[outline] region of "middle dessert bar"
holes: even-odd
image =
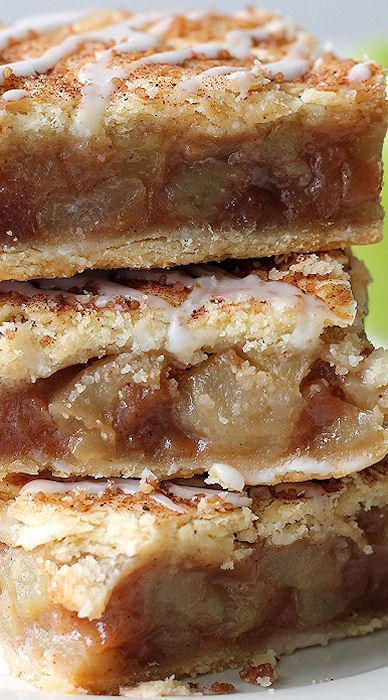
[[[369,466],[388,453],[386,429],[388,358],[383,350],[374,351],[364,335],[362,318],[366,305],[367,274],[364,267],[347,253],[338,252],[282,257],[258,261],[162,271],[128,271],[86,274],[66,280],[41,280],[30,283],[3,282],[0,286],[0,384],[1,476],[17,471],[32,474],[48,471],[55,475],[140,476],[147,467],[160,479],[209,472],[211,479],[239,489],[243,485],[339,476]]]

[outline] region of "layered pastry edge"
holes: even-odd
[[[6,225],[0,250],[0,280],[16,279],[23,281],[45,276],[51,278],[68,277],[89,269],[108,270],[129,267],[140,269],[181,266],[191,264],[199,264],[231,258],[249,259],[255,257],[268,257],[276,254],[288,255],[297,250],[306,254],[316,251],[329,251],[351,245],[365,245],[380,242],[383,230],[383,211],[377,204],[373,217],[364,222],[351,215],[333,226],[311,221],[293,223],[261,224],[241,228],[237,223],[220,227],[201,223],[192,228],[186,226],[174,228],[170,225],[163,227],[156,226],[144,233],[131,235],[126,232],[119,236],[112,234],[112,228],[117,228],[117,222],[108,220],[97,238],[80,229],[73,235],[67,227],[60,233],[58,242],[50,240],[21,242],[10,221]],[[90,212],[90,202],[86,206]]]

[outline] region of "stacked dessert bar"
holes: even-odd
[[[364,333],[368,273],[347,247],[381,238],[381,147],[386,125],[384,73],[372,62],[355,63],[321,51],[308,33],[279,17],[251,8],[230,16],[197,12],[133,14],[116,10],[33,16],[0,31],[0,151],[0,514],[0,639],[12,671],[42,687],[67,692],[117,693],[122,686],[173,675],[180,677],[248,663],[269,649],[278,655],[304,646],[384,627],[388,619],[388,354],[372,347]]]

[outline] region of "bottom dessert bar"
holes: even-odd
[[[388,625],[388,463],[381,463],[354,476],[336,480],[255,487],[242,494],[207,489],[199,479],[156,486],[144,480],[91,481],[66,483],[16,477],[1,484],[1,510],[0,635],[12,672],[44,688],[65,692],[118,693],[121,686],[174,675],[180,677],[242,665],[271,649],[277,656],[311,644],[324,644],[333,639],[359,635]]]

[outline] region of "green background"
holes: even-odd
[[[388,215],[385,221],[385,240],[377,245],[355,247],[356,255],[363,259],[374,278],[369,290],[369,315],[367,321],[367,330],[372,340],[379,344],[384,344],[388,347],[388,324],[387,320],[388,282],[387,266],[388,262]],[[381,65],[388,66],[388,40],[369,48],[368,55]],[[388,213],[388,137],[384,146],[384,159],[387,173],[385,179],[382,198],[384,208]],[[364,50],[359,58],[363,57]]]

